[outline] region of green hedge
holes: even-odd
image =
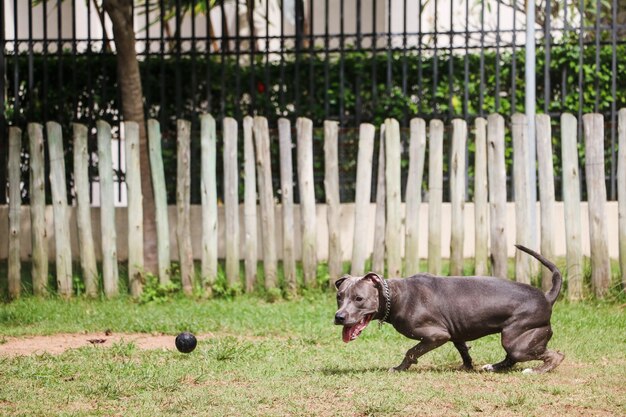
[[[386,117],[396,117],[404,124],[407,118],[419,115],[428,119],[435,117],[447,119],[464,116],[464,97],[467,91],[467,115],[470,121],[477,115],[498,111],[505,115],[524,110],[524,52],[520,49],[516,55],[506,51],[498,56],[492,51],[461,56],[440,55],[435,57],[395,51],[374,56],[367,52],[347,51],[342,58],[334,52],[327,56],[323,52],[305,53],[296,60],[294,55],[286,53],[283,60],[266,63],[260,57],[251,65],[238,65],[233,57],[210,56],[149,58],[140,63],[147,115],[163,121],[165,167],[168,175],[175,174],[175,124],[178,96],[181,104],[179,116],[194,120],[194,133],[197,134],[197,115],[209,109],[218,117],[222,112],[227,115],[261,114],[270,117],[270,126],[275,126],[277,117],[310,116],[318,128],[322,126],[328,104],[329,118],[337,120],[343,107],[344,127],[355,128],[358,122],[382,123]],[[115,124],[120,118],[116,78],[115,56],[107,54],[34,56],[30,62],[27,55],[7,56],[8,79],[12,81],[15,67],[21,75],[17,95],[12,82],[8,83],[7,120],[22,126],[28,121],[45,121],[44,117],[59,121],[69,130],[70,123],[76,120],[91,123],[100,117]],[[616,95],[612,95],[611,46],[602,46],[599,51],[601,67],[595,67],[596,49],[592,45],[583,49],[582,89],[578,88],[580,49],[576,43],[551,47],[549,112],[557,114],[566,111],[578,114],[581,93],[584,112],[593,112],[598,98],[598,111],[608,114],[614,100],[616,109],[626,106],[626,45],[619,45],[617,49]],[[355,132],[348,129],[341,138],[342,182],[342,199],[353,199],[357,145]],[[537,109],[543,112],[545,50],[537,49]],[[318,179],[323,175],[322,132],[318,131],[315,138],[315,166]],[[278,191],[278,150],[274,149],[275,186]],[[34,87],[30,91],[26,78],[31,64],[33,69]],[[560,145],[555,140],[555,163],[559,166]],[[507,150],[507,163],[511,165],[511,146]],[[406,95],[402,88],[403,74],[406,74]],[[322,186],[317,191],[318,200],[323,201]],[[199,161],[192,161],[194,171],[199,171]],[[174,189],[168,189],[169,198],[174,201]],[[473,147],[470,140],[470,166],[473,158]],[[192,197],[194,202],[200,201],[197,191]],[[485,77],[481,83],[481,60]],[[403,154],[403,166],[407,165],[407,155]],[[391,85],[387,84],[388,70],[391,75]],[[495,90],[499,73],[499,91]],[[469,69],[465,82],[465,65]],[[16,112],[16,96],[20,106]],[[71,169],[71,157],[66,165]],[[343,70],[343,88],[340,81]],[[236,93],[238,83],[241,94]]]

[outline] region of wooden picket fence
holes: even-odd
[[[273,191],[268,121],[262,117],[245,117],[240,125],[233,117],[222,120],[223,173],[216,171],[216,120],[207,113],[200,118],[202,243],[200,253],[192,253],[190,211],[190,121],[177,121],[176,236],[183,292],[192,293],[195,277],[194,259],[200,259],[200,280],[203,287],[210,290],[218,275],[218,210],[217,181],[224,181],[224,268],[229,286],[241,285],[249,292],[257,285],[257,261],[262,258],[266,288],[278,286],[277,265],[282,260],[286,292],[297,291],[295,230],[299,228],[304,286],[315,287],[318,259],[316,225],[326,222],[328,230],[328,266],[331,282],[343,274],[342,240],[352,239],[351,274],[362,274],[370,254],[366,243],[374,239],[372,269],[393,276],[407,276],[419,272],[419,250],[420,228],[428,229],[428,273],[441,274],[442,265],[441,252],[444,146],[451,146],[448,168],[451,213],[450,274],[463,274],[467,166],[468,142],[475,141],[474,189],[475,273],[507,277],[507,233],[511,232],[506,215],[505,119],[498,114],[476,119],[472,130],[463,119],[451,121],[451,142],[444,144],[444,122],[437,120],[426,121],[416,118],[410,121],[408,176],[404,207],[401,200],[401,145],[400,124],[389,118],[379,129],[378,173],[372,172],[377,127],[368,123],[360,125],[353,236],[341,236],[341,205],[339,195],[338,122],[324,122],[326,219],[316,218],[313,167],[313,123],[307,118],[296,119],[295,138],[301,222],[295,225],[293,188],[292,127],[289,119],[278,120],[281,218],[276,218],[278,200]],[[604,158],[604,121],[602,115],[590,114],[583,116],[586,184],[588,196],[592,283],[595,296],[604,297],[610,285]],[[575,117],[564,113],[560,120],[566,243],[567,296],[573,300],[583,297],[583,265],[577,124]],[[54,227],[57,292],[67,298],[73,294],[72,254],[70,248],[70,225],[61,126],[51,121],[45,125],[49,158]],[[112,297],[119,293],[119,280],[111,146],[111,125],[99,120],[97,130],[100,187],[101,275],[105,296]],[[92,297],[98,294],[99,280],[89,198],[87,142],[87,127],[75,123],[72,131],[76,222],[78,232],[80,265],[86,293]],[[30,221],[33,293],[44,294],[48,280],[48,259],[45,220],[44,155],[44,126],[28,124],[30,167]],[[125,122],[126,185],[128,190],[128,270],[131,295],[141,294],[143,278],[143,228],[142,194],[139,170],[139,128],[135,122]],[[554,257],[554,206],[555,202],[551,123],[549,116],[539,115],[536,121],[540,213],[540,251],[548,258]],[[9,188],[8,289],[10,298],[17,298],[21,292],[20,226],[20,157],[22,150],[22,131],[16,127],[9,128]],[[531,211],[530,182],[526,117],[516,113],[510,120],[514,154],[515,235],[517,243],[529,245],[531,241],[530,215]],[[159,275],[161,284],[170,281],[170,232],[159,124],[154,119],[147,122],[152,180],[155,193]],[[619,112],[619,246],[622,283],[626,285],[626,109]],[[363,236],[368,218],[373,173],[377,181],[376,210],[373,236]],[[518,255],[515,261],[515,280],[529,283],[533,268],[528,256]],[[420,224],[419,212],[425,190],[421,189],[428,148],[428,224]],[[243,222],[239,220],[239,170],[244,172]],[[282,253],[277,253],[277,223],[282,223]],[[544,271],[541,282],[544,289],[551,286],[551,276]],[[238,144],[243,143],[243,161],[238,161]],[[245,277],[240,277],[240,259],[244,263]]]

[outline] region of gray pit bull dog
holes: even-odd
[[[505,359],[499,363],[482,366],[485,371],[501,371],[509,369],[518,362],[541,360],[543,364],[523,372],[543,373],[551,370],[560,364],[565,356],[559,352],[546,349],[552,334],[550,322],[553,305],[559,294],[562,282],[561,273],[554,264],[539,254],[520,245],[515,245],[521,250],[533,256],[552,272],[552,288],[545,294],[533,286],[493,277],[438,277],[427,274],[418,274],[413,277],[387,280],[372,272],[362,277],[345,276],[336,281],[338,310],[335,315],[335,324],[343,326],[343,341],[347,343],[357,338],[370,321],[375,319],[392,324],[397,331],[409,338],[421,341],[417,345],[408,350],[403,361],[389,371],[402,371],[408,369],[419,357],[449,341],[453,342],[463,361],[463,368],[469,370],[473,367],[466,342],[494,333],[501,333],[501,341],[506,353]]]

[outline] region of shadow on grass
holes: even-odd
[[[353,375],[369,373],[378,373],[382,372],[387,373],[389,368],[380,367],[356,368],[347,368],[327,367],[320,370],[323,375],[328,376],[336,376]]]
[[[467,369],[460,365],[453,364],[441,366],[430,365],[424,366],[413,366],[408,370],[396,373],[399,375],[406,373],[421,373],[444,374],[450,373],[469,374],[479,374],[490,375],[499,374],[503,375],[510,374],[520,374],[522,369],[530,366],[520,367],[516,366],[512,368],[503,370],[496,372],[490,372],[482,370],[480,366],[475,365],[473,369]],[[354,375],[370,373],[388,373],[391,367],[377,367],[355,368],[347,368],[327,367],[320,370],[321,373],[326,376],[333,376]]]

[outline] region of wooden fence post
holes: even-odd
[[[244,242],[245,274],[245,286],[246,292],[252,292],[256,283],[257,273],[257,197],[256,185],[255,156],[253,137],[253,127],[254,119],[250,116],[245,116],[243,122],[244,150],[244,220],[245,237]]]
[[[375,126],[364,123],[360,125],[357,164],[357,171],[355,199],[354,226],[351,271],[351,275],[356,276],[363,275],[364,271],[366,256],[366,240],[363,235],[363,231],[368,221],[368,207],[370,203],[371,193],[371,184],[372,164],[373,144],[375,132]]]
[[[297,292],[296,273],[294,226],[293,199],[293,174],[292,151],[293,146],[290,121],[285,118],[279,118],[278,123],[281,191],[283,226],[282,230],[283,234],[283,268],[285,280],[289,292],[293,295]]]
[[[595,295],[600,298],[604,297],[608,291],[611,279],[609,254],[608,253],[608,232],[606,222],[606,191],[604,161],[604,120],[602,114],[587,114],[583,116],[585,139],[585,161],[586,181],[588,197],[590,244],[591,251],[592,285]]]
[[[463,275],[463,269],[464,259],[463,254],[464,250],[464,210],[466,178],[466,155],[467,125],[465,120],[455,119],[452,122],[452,146],[450,164],[449,168],[450,182],[451,220],[450,263],[450,275],[457,276]]]
[[[617,176],[618,180],[618,192],[619,244],[619,251],[620,273],[622,285],[622,290],[626,290],[626,109],[621,109],[618,113],[618,172]]]
[[[428,272],[437,275],[441,274],[441,222],[443,175],[443,143],[444,125],[440,120],[435,119],[430,121],[429,128],[429,160],[428,205],[429,209],[428,216],[429,221],[428,238]]]
[[[72,262],[69,223],[69,213],[67,207],[67,193],[65,173],[65,166],[62,133],[60,124],[53,122],[47,122],[46,127],[48,138],[48,144],[50,167],[50,179],[54,219],[55,241],[56,275],[58,293],[63,297],[70,297],[72,294]]]
[[[580,300],[583,295],[583,265],[581,231],[581,213],[578,153],[577,122],[576,118],[568,113],[562,113],[561,118],[561,135],[563,196],[566,240],[566,272],[568,283],[568,299],[573,300]]]
[[[374,231],[374,248],[372,256],[372,270],[381,274],[385,274],[385,253],[386,209],[385,168],[385,149],[386,145],[385,136],[385,124],[380,125],[379,142],[378,165],[376,195],[376,205]]]
[[[21,171],[22,131],[17,127],[9,127],[9,148],[8,169],[9,191],[9,233],[8,282],[8,293],[11,300],[19,298],[21,291],[21,260],[20,256],[21,192]]]
[[[305,285],[310,288],[317,286],[317,262],[316,211],[314,181],[313,170],[313,124],[310,119],[299,117],[296,122],[297,134],[297,154],[298,174],[302,228],[302,260],[304,280]]]
[[[342,261],[342,252],[340,228],[340,205],[339,182],[338,159],[338,122],[332,121],[324,121],[324,128],[325,175],[324,180],[327,209],[327,220],[329,240],[328,243],[328,267],[330,279],[330,285],[333,289],[335,282],[341,275],[343,270]]]
[[[486,138],[487,128],[487,121],[483,118],[476,118],[475,123],[475,173],[474,188],[475,230],[475,275],[487,275],[489,271],[488,262],[489,255],[488,246],[489,233],[488,214],[488,192],[487,169],[487,142]]]
[[[514,175],[513,173],[515,201],[516,227],[516,243],[527,247],[531,246],[530,185],[530,175],[528,163],[529,159],[528,155],[527,124],[526,115],[519,113],[512,115],[513,162]],[[515,254],[515,280],[529,285],[531,281],[530,278],[531,273],[530,257],[525,253],[516,249]]]
[[[488,164],[488,179],[490,210],[490,223],[492,270],[492,275],[503,278],[508,278],[507,263],[507,242],[506,219],[506,170],[504,154],[504,121],[503,117],[497,114],[488,115],[487,132]]]
[[[186,295],[191,295],[193,288],[193,283],[194,269],[190,230],[190,136],[191,124],[188,120],[177,120],[177,183],[176,187],[177,213],[177,237],[180,267],[181,279],[183,291]]]
[[[254,118],[254,125],[253,129],[256,148],[257,177],[260,203],[261,221],[261,226],[263,245],[262,244],[263,253],[265,288],[270,289],[275,288],[277,284],[276,267],[277,266],[275,232],[275,216],[274,199],[272,183],[271,161],[269,147],[269,130],[266,118],[258,116]]]
[[[47,289],[48,273],[48,262],[47,237],[45,215],[45,192],[44,157],[43,126],[39,124],[29,123],[28,126],[30,166],[30,210],[31,226],[32,248],[32,269],[33,291],[35,295],[41,296],[45,294]]]
[[[216,162],[216,122],[212,115],[208,114],[204,114],[200,117],[201,129],[201,189],[202,235],[201,272],[201,279],[204,290],[210,295],[212,292],[212,287],[217,277],[218,267],[218,220],[217,197]]]
[[[164,285],[170,282],[170,270],[171,266],[170,249],[170,240],[168,210],[167,201],[167,194],[162,156],[161,137],[161,132],[159,123],[154,119],[149,119],[147,123],[148,130],[149,154],[151,173],[155,202],[155,212],[158,242],[157,242],[159,282]]]
[[[225,242],[226,256],[225,261],[227,281],[231,288],[240,283],[239,274],[239,200],[238,196],[239,188],[239,180],[238,182],[239,169],[237,158],[238,124],[234,118],[226,117],[223,121],[223,133],[224,147],[223,151],[224,165],[224,199],[225,221]]]
[[[554,224],[555,220],[554,205],[555,201],[554,176],[551,127],[551,121],[549,115],[536,115],[536,129],[537,151],[539,178],[540,208],[541,221],[540,219],[541,251],[542,255],[548,259],[554,259],[554,234]],[[552,287],[552,273],[546,268],[541,268],[542,272],[542,290],[547,291]]]
[[[77,205],[76,210],[76,217],[78,233],[80,258],[81,268],[85,286],[85,292],[88,297],[96,297],[98,294],[98,274],[92,230],[90,199],[88,167],[89,159],[87,145],[88,130],[85,125],[73,123],[73,152],[74,174],[74,187]]]
[[[141,185],[140,155],[139,152],[139,126],[136,122],[130,121],[124,122],[126,163],[126,180],[128,205],[128,276],[131,296],[136,298],[141,295],[144,279],[143,202],[143,197]]]
[[[424,120],[419,118],[413,118],[410,123],[409,164],[409,169],[406,187],[405,224],[405,273],[408,277],[419,272],[419,217],[420,207],[422,200],[422,184],[425,158],[426,136],[426,125]]]
[[[399,162],[401,159],[401,146],[400,129],[398,121],[394,119],[385,119],[386,149],[386,210],[387,214],[386,225],[387,274],[391,277],[398,277],[402,276],[402,264],[401,241],[402,229],[401,206],[401,165]]]
[[[111,151],[111,127],[107,122],[101,121],[97,121],[98,161],[98,166],[100,182],[101,226],[102,252],[103,284],[105,294],[108,298],[118,295],[119,291],[118,286],[119,275],[118,268],[116,235],[113,178],[112,158]]]

